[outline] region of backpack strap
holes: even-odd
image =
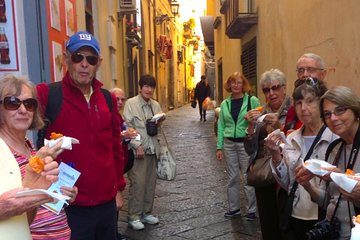
[[[103,88],[100,88],[101,91],[105,98],[107,104],[110,111],[111,112],[113,111],[112,100],[111,95],[109,91]]]
[[[36,144],[38,150],[39,149],[44,145],[44,141],[47,130],[48,127],[50,123],[54,122],[60,110],[62,103],[63,95],[61,82],[56,82],[48,84],[48,98],[45,111],[44,117],[44,121],[45,125],[42,129],[38,130],[37,136],[37,140]]]
[[[330,154],[333,150],[335,147],[336,146],[341,142],[343,141],[341,140],[343,139],[339,138],[335,140],[328,145],[325,155],[325,160],[327,163]]]

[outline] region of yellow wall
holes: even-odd
[[[257,41],[257,75],[259,80],[262,73],[271,68],[278,68],[286,74],[288,81],[288,93],[292,92],[292,84],[296,77],[295,67],[297,59],[305,52],[313,52],[323,57],[330,70],[326,79],[329,87],[336,85],[344,85],[352,87],[360,96],[360,84],[358,84],[360,60],[360,16],[358,12],[360,8],[360,0],[349,0],[345,2],[334,0],[279,0],[275,2],[271,0],[257,0],[258,24],[241,39],[243,45],[256,35]],[[237,62],[240,56],[240,47],[235,43],[231,43],[225,34],[224,23],[215,32],[216,59],[223,58],[224,78],[235,69],[239,69]],[[224,17],[219,11],[220,5],[216,2],[216,15]],[[259,97],[263,96],[262,92],[258,92]]]

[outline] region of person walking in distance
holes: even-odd
[[[204,120],[204,123],[206,120],[206,109],[204,109],[202,104],[207,97],[210,97],[211,91],[209,84],[206,79],[206,76],[204,75],[201,76],[201,81],[196,84],[195,91],[194,99],[198,101],[200,116],[200,121]]]
[[[122,150],[120,132],[120,116],[116,108],[117,104],[115,96],[110,94],[107,90],[101,89],[102,84],[95,76],[101,64],[102,60],[98,41],[90,33],[82,31],[76,33],[70,37],[66,44],[66,51],[64,57],[68,69],[60,84],[63,97],[61,107],[55,120],[49,124],[46,134],[47,139],[51,132],[56,132],[79,139],[80,143],[73,147],[72,151],[64,151],[57,159],[72,166],[81,173],[77,183],[79,192],[74,202],[65,209],[71,231],[71,240],[116,240],[117,224],[117,208],[121,193],[125,187],[125,181],[123,176],[124,166],[124,155]],[[46,109],[49,97],[49,84],[44,83],[37,85],[37,93],[42,109]]]

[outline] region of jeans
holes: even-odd
[[[246,172],[248,165],[249,155],[245,151],[243,142],[234,142],[230,140],[225,138],[224,143],[223,152],[225,157],[226,163],[226,168],[229,180],[228,185],[228,194],[229,210],[232,211],[240,209],[240,172],[242,177],[244,180],[244,188],[247,199],[247,213],[256,213],[256,202],[255,191],[254,187],[247,185],[247,176]]]

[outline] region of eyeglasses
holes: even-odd
[[[90,65],[94,65],[93,66],[97,64],[99,59],[98,56],[94,56],[90,55],[87,56],[80,53],[75,53],[71,55],[71,58],[72,62],[77,63],[78,63],[82,62],[85,57],[87,61]]]
[[[298,79],[296,80],[294,86],[295,84],[295,88],[303,84],[307,84],[313,86],[317,86],[319,82],[320,81],[316,78],[310,77],[302,79]]]
[[[339,106],[335,108],[334,111],[323,111],[323,115],[324,119],[330,119],[333,113],[335,116],[339,116],[345,113],[348,108],[343,106]]]
[[[278,91],[283,85],[282,85],[278,84],[280,85],[276,85],[269,87],[271,88],[264,88],[262,89],[264,93],[265,94],[270,93],[270,90],[274,91]]]
[[[5,109],[8,110],[18,110],[22,103],[28,112],[34,112],[36,109],[38,105],[38,104],[37,100],[33,98],[29,98],[22,101],[16,97],[14,96],[9,96],[11,97],[6,97],[2,100],[0,100],[0,104],[3,104]]]
[[[325,70],[321,68],[309,67],[299,67],[301,68],[297,68],[296,71],[297,73],[302,74],[306,71],[311,74],[315,73],[316,71],[320,71]]]

